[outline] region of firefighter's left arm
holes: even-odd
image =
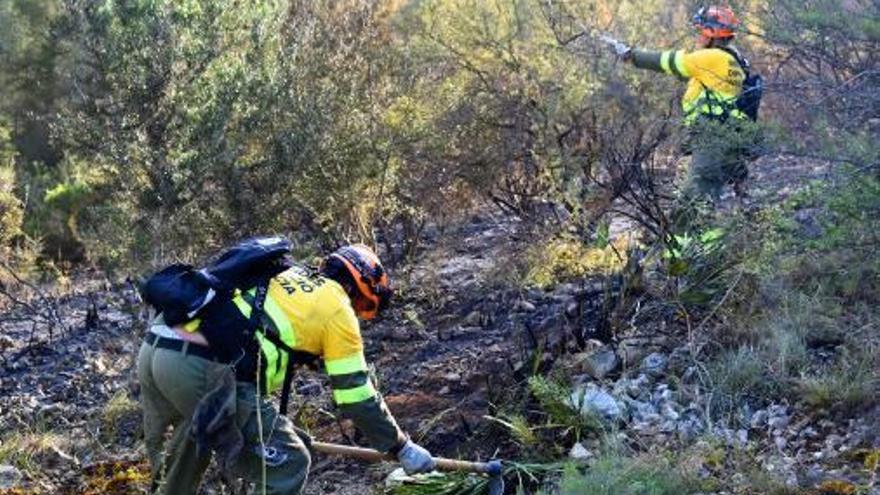
[[[383,452],[395,451],[406,442],[407,436],[402,432],[370,379],[363,351],[363,345],[356,316],[350,308],[346,308],[329,320],[324,345],[324,361],[331,383],[334,401],[344,416],[350,418],[364,434],[372,447]]]

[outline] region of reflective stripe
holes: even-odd
[[[283,385],[289,358],[288,353],[278,348],[261,332],[257,332],[256,335],[264,358],[265,368],[264,381],[267,392],[271,392],[278,389]],[[282,342],[290,347],[295,347],[295,336],[290,322],[285,316],[283,311],[274,299],[267,295],[264,305],[264,314],[260,325],[266,327],[268,323],[272,331],[276,333]],[[245,297],[251,299],[256,290],[254,288],[245,295],[237,293],[233,300],[239,310],[246,318],[250,318],[252,307]]]
[[[367,366],[363,353],[360,353],[344,358],[332,360],[325,360],[325,365],[328,375],[339,375],[353,373],[360,371],[367,371]]]
[[[682,105],[685,115],[685,123],[688,125],[694,122],[701,116],[721,117],[727,115],[736,118],[747,118],[746,114],[736,107],[737,95],[730,96],[708,90],[704,90],[698,97],[690,102],[683,102]]]
[[[672,55],[671,66],[672,71],[678,75],[685,78],[689,78],[690,74],[687,70],[684,64],[684,50],[678,50]]]
[[[186,323],[183,327],[183,329],[187,332],[191,333],[196,331],[199,327],[201,322],[201,320],[197,318]]]
[[[367,373],[363,371],[359,371],[354,373],[339,375],[329,375],[331,386],[335,389],[348,389],[361,386],[367,383],[369,379]]]
[[[661,68],[664,72],[672,74],[670,67],[670,59],[673,54],[673,51],[666,51],[661,54],[660,63]]]
[[[333,390],[334,401],[339,405],[344,405],[358,403],[372,398],[376,396],[376,391],[371,382],[367,380],[367,383],[357,388]]]
[[[247,318],[249,318],[251,313],[251,305],[246,302],[240,293],[236,292],[236,294],[233,301],[236,305],[241,313]]]

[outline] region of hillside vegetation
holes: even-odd
[[[148,319],[135,287],[150,273],[172,262],[200,263],[226,245],[256,234],[281,234],[293,240],[295,257],[309,264],[345,241],[375,245],[398,290],[386,316],[363,327],[369,361],[389,406],[409,433],[437,454],[472,459],[499,457],[554,469],[508,481],[509,494],[880,494],[880,45],[880,4],[873,0],[747,0],[730,2],[744,22],[736,43],[766,80],[760,119],[748,131],[762,137],[747,183],[749,195],[683,206],[681,189],[690,163],[679,103],[682,82],[626,65],[597,37],[604,32],[641,48],[691,49],[694,32],[689,20],[700,2],[606,0],[2,0],[0,4],[0,494],[144,494],[148,485],[133,362]],[[335,417],[325,376],[304,371],[296,377],[293,418],[320,440],[357,443],[361,436]],[[316,457],[308,493],[381,493],[391,465],[367,467],[351,461]],[[212,467],[201,493],[247,493]]]

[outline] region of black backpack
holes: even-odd
[[[743,83],[742,90],[735,103],[737,109],[744,113],[753,121],[757,121],[760,105],[764,90],[764,84],[763,77],[759,74],[751,72],[750,62],[735,49],[731,47],[723,47],[721,49],[733,56],[737,61],[745,73],[745,79]]]
[[[254,335],[258,331],[278,348],[288,353],[287,370],[281,393],[280,412],[285,415],[288,407],[294,365],[314,365],[315,356],[291,348],[282,341],[279,335],[263,324],[263,307],[267,292],[269,279],[294,265],[288,257],[292,246],[289,240],[282,237],[259,237],[243,241],[225,251],[201,270],[185,264],[171,265],[151,276],[142,286],[142,296],[146,302],[162,313],[166,324],[172,326],[187,322],[195,318],[202,318],[200,329],[219,358],[235,363],[236,380],[249,381],[264,369],[257,370],[255,356],[261,351]],[[252,310],[249,318],[245,318],[231,300],[236,289],[245,290],[256,288],[251,304]]]
[[[152,275],[142,286],[143,300],[163,314],[166,325],[173,326],[192,320],[208,305],[217,298],[229,298],[235,289],[248,289],[256,286],[292,266],[287,257],[292,247],[290,241],[282,237],[259,237],[242,241],[226,251],[203,268],[197,269],[191,265],[173,264]]]

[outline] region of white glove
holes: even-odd
[[[429,451],[408,439],[398,454],[398,458],[404,470],[408,474],[412,474],[429,472],[435,469],[436,464]]]
[[[620,41],[605,35],[600,35],[599,38],[610,46],[617,56],[624,59],[628,58],[631,55],[632,49],[631,47]]]

